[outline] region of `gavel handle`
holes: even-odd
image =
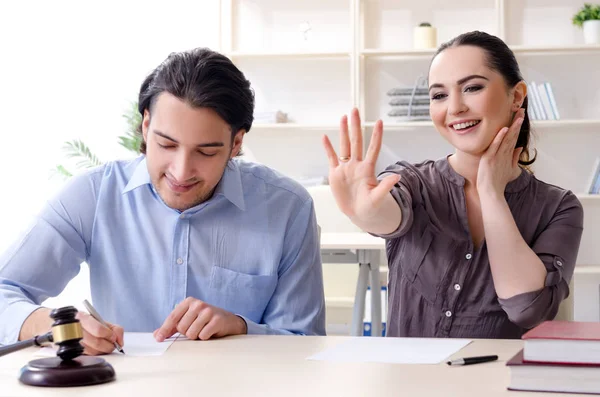
[[[31,339],[23,341],[18,342],[14,344],[5,346],[0,346],[0,357],[10,353],[24,349],[33,346],[41,346],[43,342],[53,342],[52,332],[47,332],[49,333],[39,336],[37,336]]]

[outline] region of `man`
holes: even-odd
[[[115,341],[123,344],[123,331],[153,332],[159,342],[179,331],[193,340],[239,334],[325,334],[324,296],[317,227],[312,199],[300,185],[264,166],[244,162],[236,158],[253,121],[254,97],[249,81],[226,57],[206,49],[172,54],[145,79],[139,93],[139,110],[143,116],[141,156],[133,161],[112,162],[73,178],[57,197],[50,200],[22,239],[0,258],[0,343],[7,344],[47,332],[52,322],[48,309],[39,306],[47,297],[57,295],[78,272],[81,262],[89,263],[93,303],[101,315],[112,323],[106,328],[89,315],[80,313],[84,336],[82,343],[87,354],[110,353]]]

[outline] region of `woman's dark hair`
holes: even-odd
[[[434,55],[433,59],[442,52],[449,48],[461,46],[472,46],[480,48],[485,52],[488,65],[489,68],[501,74],[504,78],[508,86],[512,88],[518,83],[523,80],[516,57],[512,51],[502,40],[497,37],[484,32],[476,31],[472,31],[460,35],[447,42],[443,43]],[[531,131],[530,122],[527,110],[528,108],[528,97],[526,96],[521,106],[525,111],[524,119],[517,140],[516,147],[522,147],[523,149],[519,159],[519,164],[526,166],[530,165],[535,161],[536,157],[530,158],[529,146]]]
[[[143,118],[145,109],[152,113],[152,109],[157,98],[162,92],[167,92],[196,108],[209,108],[213,110],[231,127],[232,139],[240,129],[249,131],[253,122],[254,104],[254,93],[244,75],[228,58],[221,54],[206,48],[197,48],[189,51],[173,53],[146,77],[140,88],[138,103],[138,109]],[[140,148],[141,153],[146,153],[146,143],[142,140]],[[139,124],[137,133],[142,134],[142,126]]]

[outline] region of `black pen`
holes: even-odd
[[[468,365],[487,362],[494,361],[498,359],[498,355],[487,355],[489,356],[484,356],[468,357],[450,361],[447,362],[448,365]]]

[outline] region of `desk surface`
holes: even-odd
[[[381,238],[373,236],[367,233],[357,232],[352,232],[348,233],[321,233],[321,249],[356,249],[377,250],[381,250],[385,249],[385,240]]]
[[[336,396],[423,396],[464,397],[501,396],[524,397],[558,396],[553,394],[508,391],[509,370],[504,363],[523,346],[520,340],[475,340],[452,357],[499,354],[499,361],[462,367],[450,367],[443,363],[436,365],[410,365],[367,363],[337,363],[307,360],[306,357],[344,341],[349,337],[333,336],[323,337],[273,336],[245,335],[204,342],[183,340],[175,342],[162,357],[129,357],[114,355],[106,357],[117,373],[117,380],[108,384],[82,388],[46,389],[21,385],[17,379],[19,370],[33,355],[31,349],[0,357],[0,396],[137,396],[175,397],[192,395],[199,396]]]

